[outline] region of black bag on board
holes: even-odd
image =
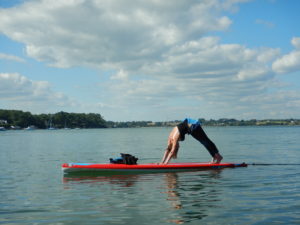
[[[120,164],[124,164],[133,165],[137,164],[138,157],[137,159],[136,157],[129,154],[119,153],[121,154],[121,158],[116,158],[114,159],[110,158],[110,163]]]

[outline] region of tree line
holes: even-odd
[[[63,111],[53,114],[40,114],[36,115],[29,112],[25,112],[20,110],[4,110],[0,109],[0,126],[7,128],[15,127],[20,128],[25,128],[30,126],[34,126],[39,129],[56,128],[60,129],[63,128],[107,128],[106,122],[100,114],[92,113],[84,114],[86,113],[68,113]]]
[[[29,126],[34,126],[39,129],[58,128],[56,129],[67,128],[121,128],[144,127],[152,127],[175,126],[182,121],[177,120],[164,122],[140,121],[115,122],[113,121],[105,121],[100,114],[92,113],[84,114],[86,113],[68,113],[63,111],[53,114],[40,114],[36,115],[18,110],[6,110],[0,109],[0,127],[3,127],[7,129],[17,128],[25,128]],[[203,126],[271,126],[275,125],[300,126],[300,119],[280,119],[258,120],[254,119],[250,120],[223,119],[213,120],[214,119],[207,120],[200,118],[199,120]]]

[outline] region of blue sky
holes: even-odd
[[[299,19],[300,0],[218,0],[184,1],[176,0],[168,1],[75,0],[71,1],[31,0],[0,0],[0,109],[18,109],[35,113],[52,113],[60,111],[72,112],[99,113],[107,120],[121,121],[136,120],[146,120],[159,121],[181,119],[187,117],[212,119],[225,118],[250,119],[285,118],[300,118],[300,28],[298,24]]]

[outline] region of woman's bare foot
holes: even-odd
[[[221,162],[223,158],[219,153],[216,153],[214,157],[212,158],[211,163],[216,163],[217,164]]]

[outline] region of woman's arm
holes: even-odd
[[[168,141],[168,145],[165,151],[164,155],[160,164],[167,164],[170,160],[172,157],[176,158],[178,149],[179,149],[179,143],[180,134],[177,127],[174,127],[169,136]]]
[[[167,147],[164,154],[162,159],[160,163],[160,164],[164,164],[165,161],[168,156],[170,151],[169,147]]]
[[[179,140],[175,141],[176,142],[172,144],[172,146],[171,150],[170,150],[167,149],[165,155],[167,156],[165,158],[164,156],[164,161],[163,159],[162,164],[168,164],[171,158],[177,155],[177,152],[179,148],[179,144],[178,141]],[[168,153],[167,151],[168,150]]]

